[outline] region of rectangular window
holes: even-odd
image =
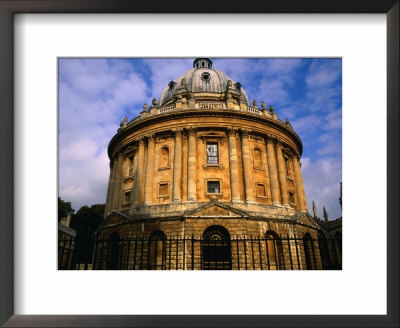
[[[265,186],[264,184],[257,184],[257,196],[260,197],[266,197],[266,193]]]
[[[159,186],[159,196],[168,196],[168,183],[160,183]]]
[[[207,184],[207,193],[220,193],[220,182],[218,181],[208,181]]]
[[[218,143],[207,143],[206,148],[207,146],[207,164],[218,164]]]

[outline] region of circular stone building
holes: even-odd
[[[290,124],[279,119],[272,106],[267,107],[264,101],[258,106],[256,101],[250,102],[241,84],[231,79],[223,72],[213,67],[210,59],[198,58],[184,75],[173,81],[168,82],[158,101],[154,98],[150,107],[145,104],[140,115],[129,122],[126,117],[109,145],[110,173],[104,220],[96,234],[96,244],[94,254],[94,269],[321,269],[333,266],[332,250],[339,252],[338,247],[326,241],[326,250],[322,250],[321,227],[307,211],[307,205],[301,171],[302,142]]]

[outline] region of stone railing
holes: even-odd
[[[226,108],[226,107],[225,103],[221,102],[198,102],[200,103],[196,103],[196,108],[203,109],[222,109]]]
[[[160,114],[173,111],[175,110],[175,106],[166,106],[168,107],[163,107],[159,108],[159,114]]]
[[[247,107],[247,111],[253,114],[263,115],[262,114],[262,112],[257,108],[251,107]]]
[[[211,101],[205,102],[196,102],[194,108],[187,108],[187,103],[185,108],[176,108],[175,105],[171,105],[163,107],[154,107],[150,108],[150,110],[142,112],[139,116],[129,122],[128,125],[136,122],[142,119],[152,116],[166,113],[171,112],[184,110],[191,109],[216,109],[218,110],[223,109],[227,109],[227,105],[225,102]],[[279,119],[275,113],[271,113],[266,109],[261,110],[257,107],[245,106],[240,109],[232,109],[237,110],[257,115],[266,116],[271,118],[275,120],[279,120],[284,124],[286,124]],[[121,128],[123,129],[126,125]]]

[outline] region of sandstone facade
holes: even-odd
[[[237,240],[236,245],[230,245],[230,256],[237,259],[236,266],[231,264],[230,269],[247,269],[243,253],[243,243],[237,239],[266,238],[267,233],[276,236],[275,244],[279,238],[287,238],[280,247],[282,255],[281,264],[298,270],[306,266],[304,242],[301,250],[291,257],[296,263],[284,256],[285,252],[296,253],[294,238],[317,240],[322,228],[307,211],[307,205],[301,170],[302,142],[288,121],[284,122],[279,119],[271,105],[268,109],[263,101],[259,109],[255,101],[251,105],[241,85],[231,80],[222,72],[213,68],[211,59],[195,59],[193,68],[179,78],[169,83],[158,102],[154,99],[151,107],[145,106],[140,116],[130,121],[124,119],[120,128],[109,144],[110,172],[104,221],[97,233],[97,239],[104,241],[114,236],[119,241],[149,238],[156,233],[156,243],[153,250],[150,242],[141,246],[142,253],[147,251],[147,262],[141,268],[147,267],[156,252],[176,254],[178,243],[168,245],[167,239],[176,238],[198,239],[211,238]],[[96,249],[98,265],[107,269],[108,256],[120,257],[113,264],[120,263],[119,268],[136,268],[132,245],[132,255],[126,247],[107,255],[100,248]],[[179,269],[204,269],[203,245],[193,243],[191,255],[179,250]],[[256,247],[257,269],[266,265],[268,240]],[[313,269],[322,269],[319,247],[316,242],[312,247],[314,259]],[[270,269],[277,268],[278,264],[270,264]]]

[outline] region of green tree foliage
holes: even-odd
[[[86,205],[81,207],[71,218],[71,228],[77,231],[75,242],[75,247],[73,263],[91,263],[93,254],[93,240],[95,231],[98,229],[99,225],[103,220],[105,208],[105,204],[95,204],[90,207]]]
[[[59,223],[61,219],[68,216],[69,214],[73,214],[75,210],[72,208],[71,203],[72,202],[66,202],[59,197],[58,198],[58,221]]]
[[[71,218],[71,228],[77,231],[77,233],[85,233],[91,236],[97,229],[102,220],[103,220],[105,208],[105,204],[95,204],[89,207],[86,205],[82,206]]]

